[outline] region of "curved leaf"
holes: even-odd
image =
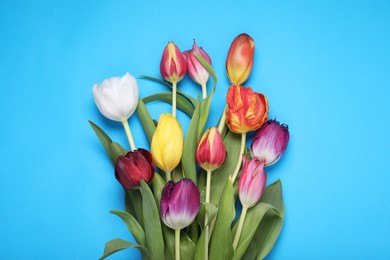
[[[141,100],[143,99],[139,99],[137,108],[136,110],[144,130],[146,134],[148,140],[150,145],[156,127],[143,101]]]
[[[115,165],[118,157],[121,155],[125,155],[128,151],[119,144],[115,142],[113,142],[109,136],[98,126],[96,124],[89,120],[89,123],[99,139],[107,153],[113,165]]]
[[[214,228],[210,243],[209,259],[223,259],[230,260],[233,255],[233,250],[231,232],[231,225],[233,221],[235,216],[234,199],[233,190],[233,186],[231,178],[229,177],[222,194],[221,198]]]
[[[190,122],[190,123],[185,140],[184,145],[182,159],[182,168],[184,172],[184,176],[192,180],[196,185],[197,181],[196,167],[195,156],[195,152],[198,140],[198,131],[200,115],[200,102],[198,99],[197,102],[194,113]]]
[[[145,247],[117,238],[110,241],[106,243],[105,247],[104,254],[101,258],[98,258],[101,260],[115,253],[124,249],[132,248],[136,248],[141,251],[145,259],[152,259],[148,251]]]
[[[199,122],[198,137],[199,139],[201,135],[204,130],[205,127],[208,119],[210,108],[211,102],[215,89],[215,87],[213,87],[213,88],[209,95],[202,101],[201,106],[201,112]]]
[[[145,246],[145,234],[142,228],[135,218],[133,216],[126,212],[118,210],[111,210],[110,213],[114,214],[121,218],[124,221],[132,235],[139,244]]]
[[[148,96],[142,99],[145,104],[156,101],[162,101],[171,104],[172,102],[172,93],[170,92],[161,92],[163,93],[159,93]],[[180,95],[177,95],[177,107],[185,113],[191,118],[194,112],[194,108],[191,102],[187,99]]]
[[[196,245],[194,257],[194,260],[204,260],[205,258],[205,228],[202,232],[200,237]]]
[[[164,245],[162,233],[161,228],[160,217],[154,197],[152,192],[149,187],[144,180],[141,180],[142,202],[142,206],[144,223],[148,223],[145,225],[145,229],[146,247],[151,255],[153,259],[160,259],[164,254]]]
[[[218,208],[214,205],[210,203],[208,203],[202,202],[198,213],[196,217],[196,221],[197,221],[200,227],[202,227],[202,230],[205,226],[205,214],[207,214],[208,220],[207,224],[208,224],[216,217],[218,210]]]

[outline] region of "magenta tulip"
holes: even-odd
[[[169,181],[165,186],[162,191],[160,208],[161,217],[164,223],[169,227],[175,230],[179,230],[184,228],[190,225],[194,220],[199,210],[200,206],[200,194],[196,185],[189,179],[183,179],[177,182]]]
[[[287,147],[289,139],[289,133],[288,126],[284,124],[281,124],[275,120],[268,120],[257,132],[254,137],[252,142],[251,149],[251,153],[252,157],[257,157],[260,161],[265,160],[265,166],[271,165],[277,162],[281,157],[285,151]]]
[[[151,153],[144,149],[140,149],[129,152],[124,156],[119,156],[116,163],[115,168],[115,177],[124,188],[128,190],[134,189],[140,187],[140,181],[143,180],[148,183],[153,179],[155,171],[152,159]]]

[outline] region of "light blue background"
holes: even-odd
[[[120,219],[108,213],[109,209],[123,209],[122,189],[114,178],[112,165],[86,120],[91,119],[99,125],[115,140],[128,147],[121,125],[103,118],[95,107],[91,91],[93,84],[111,76],[123,75],[127,71],[134,75],[143,74],[159,76],[159,65],[162,49],[172,39],[182,50],[190,49],[194,38],[210,55],[219,80],[209,125],[215,124],[223,108],[228,82],[224,69],[226,55],[232,39],[241,32],[248,32],[256,41],[255,64],[248,85],[267,96],[270,104],[270,116],[290,126],[291,139],[286,154],[276,166],[268,170],[269,183],[281,177],[286,208],[286,221],[279,240],[268,259],[389,259],[390,209],[389,189],[390,69],[390,1],[244,1],[223,1],[211,3],[205,0],[191,1],[0,1],[0,67],[1,81],[0,104],[0,170],[0,259],[96,259],[102,254],[105,242],[114,238],[132,239]],[[165,90],[163,86],[144,80],[139,80],[140,97]],[[148,147],[138,119],[135,115],[130,121],[138,146]],[[178,88],[195,96],[200,89],[187,78]],[[141,255],[134,249],[119,253],[111,259],[138,259]],[[157,118],[161,110],[169,112],[169,105],[150,104],[152,115]],[[183,125],[189,123],[184,114],[178,114]]]

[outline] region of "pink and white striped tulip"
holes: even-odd
[[[187,63],[188,73],[190,76],[192,80],[201,85],[206,84],[209,78],[209,73],[197,59],[195,55],[195,53],[199,55],[204,59],[211,65],[211,61],[210,57],[202,48],[197,46],[195,40],[194,41],[193,46],[191,50],[188,50],[183,53]]]

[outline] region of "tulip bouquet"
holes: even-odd
[[[239,34],[232,43],[226,59],[226,71],[231,84],[226,96],[226,106],[219,121],[213,127],[205,129],[217,80],[209,55],[194,42],[192,49],[182,53],[173,42],[169,42],[163,51],[160,68],[163,79],[141,76],[166,85],[170,88],[169,92],[159,93],[139,99],[137,79],[127,73],[122,77],[109,78],[93,86],[93,96],[98,109],[105,117],[122,123],[129,141],[130,151],[113,141],[102,129],[92,122],[90,124],[104,147],[115,168],[115,177],[123,188],[125,196],[125,209],[110,211],[124,221],[136,242],[136,244],[119,238],[107,242],[102,259],[120,250],[134,247],[141,251],[143,259],[262,259],[271,251],[280,233],[285,218],[280,179],[266,187],[266,167],[275,163],[281,158],[288,144],[289,134],[287,126],[274,120],[268,120],[268,101],[264,95],[242,85],[251,73],[254,56],[254,41],[248,34]],[[150,150],[137,148],[127,120],[136,110],[150,144]],[[193,98],[177,89],[178,84],[187,72],[193,81],[201,86],[202,100]],[[172,102],[172,113],[162,113],[158,121],[153,120],[145,104],[153,101]],[[185,138],[180,122],[175,117],[178,108],[191,118]],[[246,133],[256,131],[249,149],[246,145]],[[215,86],[207,93],[206,85],[211,74]]]

